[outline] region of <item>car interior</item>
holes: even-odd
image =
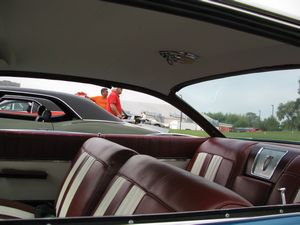
[[[174,212],[197,211],[220,209],[289,204],[299,204],[299,190],[300,178],[298,173],[300,162],[299,149],[293,145],[285,144],[277,144],[219,138],[204,138],[128,135],[95,135],[71,134],[55,132],[1,130],[1,156],[7,160],[1,162],[1,178],[7,178],[7,185],[15,184],[13,189],[1,191],[1,218],[34,218],[36,214],[36,208],[29,204],[41,203],[40,199],[45,198],[52,204],[56,214],[51,216],[64,217],[146,214]],[[71,161],[65,168],[65,174],[60,176],[60,180],[52,180],[53,172],[33,169],[24,170],[20,164],[20,169],[11,169],[14,160],[20,159],[27,162],[50,159],[54,162]],[[21,183],[27,178],[30,185],[15,185]],[[48,189],[39,191],[46,184]],[[275,158],[269,163],[269,157]],[[26,153],[21,149],[26,146]],[[20,201],[15,201],[17,195]]]
[[[44,88],[38,84],[42,94],[35,96],[29,92],[18,95],[19,99],[41,97],[55,104],[63,114],[54,115],[53,109],[42,102],[34,114],[0,112],[0,119],[8,119],[5,127],[0,127],[0,223],[15,224],[134,224],[138,222],[169,222],[177,219],[183,221],[206,219],[241,219],[283,215],[300,212],[300,143],[298,138],[300,127],[294,126],[300,117],[299,76],[294,83],[296,104],[293,112],[289,114],[293,126],[286,128],[283,119],[278,125],[278,132],[288,128],[294,141],[282,139],[232,138],[223,134],[220,128],[207,119],[202,106],[193,107],[184,97],[192,94],[191,102],[197,103],[205,99],[216,105],[216,96],[226,93],[213,86],[214,94],[209,97],[196,93],[201,87],[192,85],[225,78],[242,77],[247,74],[261,74],[268,71],[286,71],[300,68],[300,23],[247,7],[241,7],[233,1],[214,0],[137,0],[42,1],[2,0],[0,4],[0,77],[45,79],[49,82],[56,80],[78,82],[110,88],[117,87],[152,95],[176,107],[180,115],[180,130],[192,130],[188,128],[181,129],[183,112],[207,135],[194,137],[190,135],[157,133],[153,134],[127,134],[117,128],[118,123],[128,127],[137,126],[120,120],[110,114],[103,119],[115,125],[115,132],[108,133],[67,130],[67,125],[78,122],[77,127],[84,128],[84,121],[76,111],[89,111],[75,102],[76,110],[60,99],[47,94],[47,91],[56,91],[60,85]],[[268,93],[266,87],[274,82],[259,84],[264,91],[256,96],[255,89],[243,101],[244,105],[236,103],[238,110],[274,93]],[[18,93],[1,87],[0,100]],[[275,118],[274,102],[267,102],[266,106],[271,119]],[[265,136],[265,130],[241,125],[239,131],[252,129]],[[25,127],[27,121],[45,125],[29,129]],[[254,115],[263,120],[262,109],[256,107]],[[281,87],[274,90],[281,96],[287,95]],[[195,92],[191,94],[184,91],[190,85]],[[234,92],[234,96],[241,96],[246,90]],[[228,102],[235,103],[234,98],[228,97]],[[232,90],[239,90],[237,82]],[[24,128],[18,127],[22,120]],[[51,122],[66,122],[58,125]],[[62,130],[54,130],[55,125]],[[60,88],[68,90],[66,85]]]

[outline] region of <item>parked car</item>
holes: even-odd
[[[0,125],[0,224],[172,224],[300,224],[300,157],[299,106],[300,24],[298,15],[299,3],[290,7],[297,12],[291,15],[285,14],[282,6],[275,12],[262,7],[268,1],[260,1],[257,6],[253,0],[250,6],[247,0],[226,1],[222,0],[164,0],[138,0],[74,1],[2,0],[0,6],[0,72],[4,81],[25,83],[20,78],[32,78],[27,84],[34,87],[37,78],[40,88],[56,90],[58,86],[49,84],[51,80],[63,80],[67,90],[70,80],[109,87],[119,87],[153,95],[173,105],[178,111],[169,115],[181,125],[184,119],[196,128],[186,131],[199,137],[178,136],[140,135],[141,128],[123,122],[102,111],[96,111],[105,117],[100,122],[93,105],[83,98],[46,91],[12,88],[0,88],[1,98],[25,100],[25,105],[9,101],[3,102]],[[25,107],[37,104],[40,99],[50,100],[60,108],[53,109],[45,103],[40,115],[39,110]],[[234,127],[257,127],[264,132],[228,132]],[[94,132],[86,133],[88,126],[94,126]],[[215,123],[209,122],[203,114],[210,116]],[[52,111],[64,112],[52,117]],[[220,123],[226,132],[220,132]],[[277,8],[274,0],[271,8]]]
[[[18,129],[41,129],[59,131],[81,132],[99,134],[111,133],[140,134],[147,134],[158,133],[155,131],[126,123],[110,114],[106,111],[99,107],[89,100],[75,95],[50,91],[37,90],[11,87],[0,87],[0,128],[11,129],[11,128]],[[47,110],[51,112],[47,114],[49,117],[45,117]],[[40,107],[44,107],[43,111],[39,112]]]

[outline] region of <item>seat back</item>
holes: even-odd
[[[47,109],[46,108],[44,105],[40,105],[39,107],[38,105],[37,112],[37,116],[35,120],[36,121],[42,121],[42,116],[43,112]]]
[[[108,187],[95,210],[94,216],[113,215],[149,214],[154,213],[178,212],[202,210],[232,208],[251,206],[251,204],[233,192],[219,185],[198,176],[193,175],[187,171],[171,166],[151,157],[143,155],[136,155],[129,159],[120,170]]]
[[[56,203],[56,214],[58,217],[81,216],[86,216],[91,215],[92,209],[94,209],[99,200],[99,198],[104,191],[106,187],[122,165],[132,156],[136,154],[136,152],[132,150],[107,140],[95,137],[86,141],[81,148],[63,184]]]
[[[188,165],[187,170],[196,175],[198,175],[226,187],[231,188],[236,177],[243,172],[244,167],[245,167],[250,150],[250,146],[255,144],[255,142],[249,142],[243,141],[233,140],[222,138],[210,138],[199,146],[194,156]]]

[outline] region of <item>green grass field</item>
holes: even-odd
[[[267,132],[228,132],[223,134],[227,137],[234,138],[249,138],[267,140],[276,140],[295,141],[300,142],[300,131],[283,131],[275,132],[269,131]],[[203,131],[182,130],[176,130],[178,129],[174,130],[170,130],[171,133],[178,133],[192,135],[196,136],[205,137],[210,136]]]

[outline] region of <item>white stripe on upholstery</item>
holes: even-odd
[[[220,165],[223,158],[221,156],[215,155],[214,155],[209,165],[205,175],[204,177],[210,181],[214,181],[215,177]]]
[[[93,216],[103,216],[107,209],[118,192],[122,186],[125,182],[126,181],[124,178],[120,177],[118,177],[110,188],[108,192],[107,192],[105,196],[99,205]]]
[[[88,160],[86,160],[84,164],[78,173],[76,177],[72,183],[70,189],[69,189],[64,202],[62,204],[61,210],[58,216],[61,217],[65,217],[69,208],[70,205],[77,191],[85,176],[94,162],[95,162],[95,158],[89,156]]]
[[[300,201],[300,189],[299,189],[297,194],[293,202],[294,203],[299,203]]]
[[[80,157],[79,157],[69,173],[64,183],[59,195],[56,205],[56,214],[58,214],[58,211],[60,207],[61,203],[62,200],[66,190],[69,185],[69,184],[75,173],[82,163],[88,154],[84,152],[85,153],[82,153]]]
[[[15,217],[21,219],[30,219],[35,217],[34,214],[29,212],[18,209],[5,206],[0,206],[0,215],[3,215]]]
[[[115,214],[115,215],[119,216],[126,215],[132,215],[136,209],[142,198],[144,197],[145,193],[142,189],[135,185],[134,185],[127,194]]]
[[[191,174],[192,173],[196,175],[199,175],[205,160],[207,155],[207,153],[199,153],[197,156],[196,160],[195,160],[191,170]]]

